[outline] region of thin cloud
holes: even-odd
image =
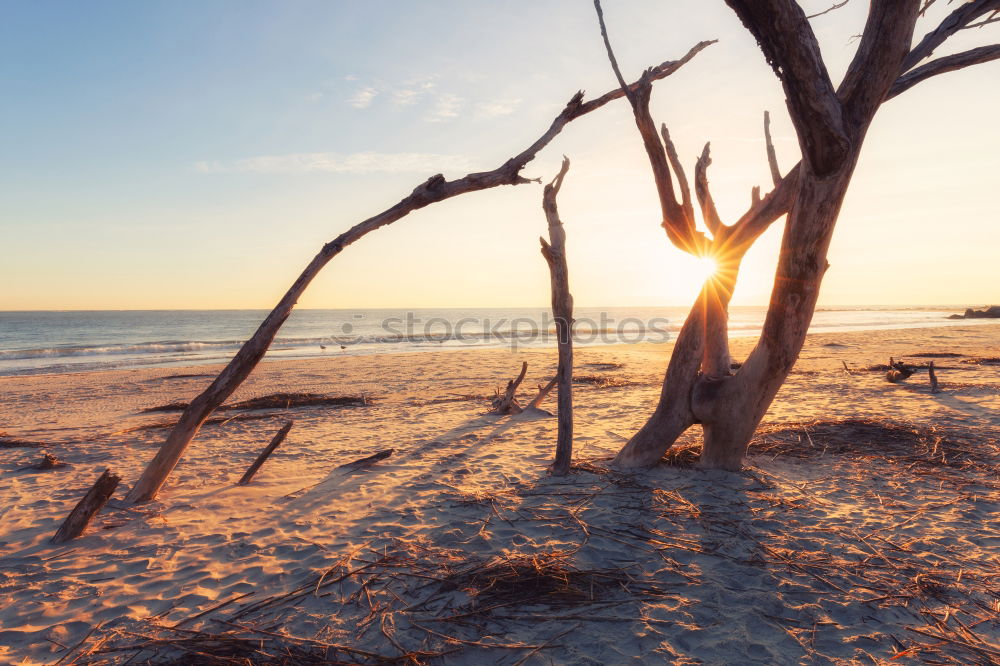
[[[476,106],[477,116],[485,118],[493,118],[512,114],[521,104],[523,100],[519,99],[502,99],[478,103]]]
[[[465,102],[464,98],[451,93],[445,93],[437,97],[435,108],[425,116],[425,120],[429,122],[442,122],[451,120],[457,117]]]
[[[362,109],[369,107],[374,99],[378,94],[378,90],[372,87],[367,87],[358,91],[353,97],[348,100],[348,103],[355,108]]]
[[[469,171],[471,165],[465,156],[425,153],[393,153],[361,152],[350,154],[326,153],[304,153],[253,157],[230,162],[206,161],[196,163],[195,168],[198,172],[215,174],[226,173],[252,173],[256,174],[275,173],[281,174],[319,172],[350,174],[401,173],[434,173],[444,171]]]
[[[398,106],[409,106],[416,103],[421,94],[419,91],[411,89],[397,90],[393,95],[393,103]]]

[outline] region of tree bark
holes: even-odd
[[[568,266],[565,243],[566,234],[557,209],[556,198],[570,164],[568,159],[564,157],[561,170],[552,183],[545,187],[543,197],[543,207],[548,222],[549,242],[540,237],[541,251],[549,267],[550,273],[552,311],[556,324],[558,355],[557,379],[558,383],[558,429],[556,453],[552,468],[553,474],[559,476],[567,474],[571,464],[573,445],[573,415],[572,392],[573,357],[573,300],[569,289]]]

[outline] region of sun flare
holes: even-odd
[[[718,264],[714,258],[706,256],[697,258],[697,262],[696,269],[698,276],[702,282],[714,277],[718,272]]]

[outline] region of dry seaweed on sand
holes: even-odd
[[[333,396],[321,394],[305,393],[275,393],[221,406],[217,411],[228,410],[284,409],[319,406],[336,407],[370,406],[371,398],[365,395],[355,396]],[[144,409],[142,413],[177,411],[184,411],[188,406],[187,402],[176,402]]]
[[[615,388],[635,386],[639,384],[624,377],[616,376],[592,375],[575,375],[573,378],[573,383],[589,384],[599,389]]]
[[[592,362],[583,364],[583,367],[589,368],[594,370],[603,371],[616,370],[624,367],[624,363],[612,362]]]
[[[761,426],[750,446],[750,454],[806,458],[828,455],[847,455],[882,458],[910,466],[963,468],[992,465],[1000,448],[1000,433],[984,433],[974,435],[962,430],[880,419],[845,419],[841,420],[824,420],[796,423],[778,423]]]
[[[962,359],[960,363],[975,365],[983,365],[996,366],[1000,365],[1000,357],[975,357],[971,358]]]

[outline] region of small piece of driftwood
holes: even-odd
[[[63,543],[71,540],[82,534],[94,516],[100,511],[116,489],[122,478],[109,469],[105,469],[101,476],[74,508],[50,540],[53,544]]]
[[[539,392],[536,396],[525,409],[538,408],[556,385],[558,380],[558,375],[550,380],[545,386],[538,385]]]
[[[268,446],[264,449],[239,481],[237,485],[247,485],[266,460],[283,441],[292,427],[294,422],[290,420],[275,434]]]
[[[366,457],[338,466],[337,469],[356,469],[368,466],[391,456],[396,451],[393,449],[387,449]]]
[[[936,374],[934,366],[934,361],[930,360],[928,367],[928,373],[931,390],[931,394],[938,393],[940,390],[939,383]]]
[[[853,373],[845,361],[842,360],[843,367],[845,372],[850,375],[854,374]]]
[[[528,366],[528,362],[524,361],[519,376],[508,382],[505,392],[501,395],[498,390],[493,402],[491,413],[505,415],[521,413],[522,409],[516,398],[516,393],[517,389],[525,377]]]
[[[890,369],[886,373],[885,377],[888,382],[895,383],[908,379],[913,374],[914,370],[906,365],[901,361],[897,362],[890,356],[889,365]]]

